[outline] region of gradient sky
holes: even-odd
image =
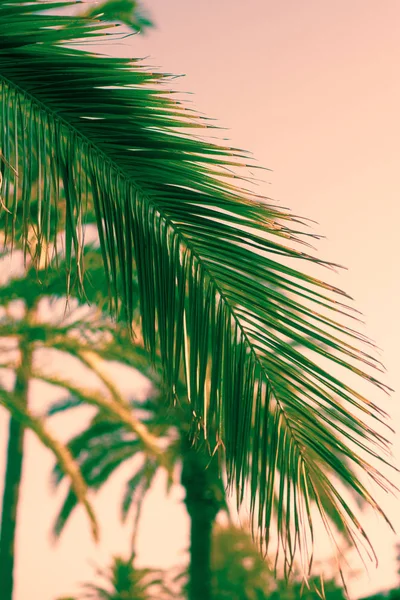
[[[398,362],[400,332],[398,307],[400,296],[398,252],[399,223],[400,57],[400,0],[248,0],[202,0],[147,0],[146,5],[158,28],[143,38],[135,36],[114,48],[114,53],[148,57],[147,62],[171,73],[187,75],[176,83],[180,90],[194,92],[190,99],[194,106],[230,130],[226,133],[234,145],[252,151],[259,163],[273,170],[259,190],[300,214],[318,221],[316,231],[327,237],[317,245],[320,255],[348,267],[334,281],[355,297],[357,306],[365,315],[367,334],[383,349],[382,358],[388,370],[387,383],[400,390]],[[92,544],[84,513],[77,511],[57,546],[50,542],[49,533],[59,501],[50,491],[49,472],[53,459],[27,434],[27,451],[18,534],[16,600],[51,600],[74,591],[76,582],[91,578],[90,560],[105,566],[113,552],[127,552],[130,532],[118,525],[120,485],[128,475],[121,472],[98,497],[96,504],[102,524],[102,541],[98,549]],[[163,493],[163,483],[160,479],[147,503],[138,541],[142,564],[166,566],[177,563],[188,544],[188,522],[181,503],[183,495],[179,489],[167,501]],[[373,515],[367,516],[382,566],[350,583],[355,598],[396,583],[392,546],[394,539]],[[57,430],[64,436],[76,430],[76,416],[57,423]],[[6,416],[0,412],[1,477],[5,453]],[[396,429],[400,414],[398,393],[392,393],[391,408]],[[388,502],[390,514],[400,531],[399,501]],[[39,408],[45,399],[43,388],[37,387],[35,401]],[[399,454],[399,437],[395,436],[395,454]]]

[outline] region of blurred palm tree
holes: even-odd
[[[190,585],[198,594],[205,586],[207,590],[211,576],[210,566],[212,531],[217,514],[222,510],[228,512],[221,466],[216,455],[211,457],[207,443],[193,445],[190,436],[190,407],[184,404],[172,411],[161,394],[142,401],[132,400],[130,404],[135,414],[139,415],[148,432],[159,441],[159,446],[163,448],[162,457],[167,468],[167,493],[173,483],[179,479],[185,491],[185,503],[191,521],[190,542]],[[131,464],[132,471],[126,483],[121,506],[121,515],[124,523],[131,511],[135,516],[133,524],[132,547],[134,552],[140,515],[144,500],[162,464],[157,455],[150,456],[143,441],[117,419],[111,420],[106,412],[99,409],[87,428],[73,437],[68,443],[68,448],[78,465],[88,487],[96,491],[106,484],[110,476],[127,461]],[[74,489],[70,486],[54,527],[56,535],[60,534],[77,503],[77,499]],[[54,404],[49,411],[49,417],[77,405],[75,399],[71,402],[68,398]],[[60,464],[54,470],[54,483],[58,486],[66,476]]]
[[[262,557],[247,527],[237,527],[231,524],[218,524],[213,531],[212,572],[212,600],[298,600],[303,597],[307,600],[317,600],[324,597],[328,600],[345,600],[346,596],[342,587],[331,575],[322,582],[321,577],[312,576],[307,583],[295,569],[289,581],[275,576],[273,570]],[[188,571],[178,568],[178,575],[172,571],[168,574],[161,571],[150,569],[135,569],[132,559],[126,561],[115,556],[111,566],[107,571],[97,570],[97,576],[108,582],[107,587],[94,583],[84,585],[82,593],[77,596],[58,599],[65,600],[149,600],[154,597],[160,600],[167,600],[173,597],[177,600],[185,598],[188,586]],[[154,585],[157,595],[148,595]],[[393,598],[382,595],[375,598]]]
[[[149,568],[138,568],[134,566],[134,558],[133,556],[126,560],[120,557],[114,556],[111,565],[108,569],[96,569],[96,579],[103,579],[103,583],[86,583],[82,584],[82,591],[75,597],[61,598],[58,600],[171,600],[176,597],[172,593],[165,580],[165,572]]]
[[[61,274],[62,259],[43,269],[33,263],[27,271],[18,272],[17,265],[22,262],[22,256],[16,252],[13,259],[14,269],[0,288],[0,403],[10,414],[6,469],[1,518],[0,543],[0,578],[2,589],[2,600],[8,600],[12,597],[16,526],[22,474],[24,437],[25,429],[30,429],[55,456],[64,473],[69,479],[77,501],[84,505],[90,519],[94,536],[98,537],[98,526],[87,493],[87,486],[68,448],[51,433],[43,414],[37,414],[32,406],[35,400],[31,395],[30,388],[33,381],[40,381],[62,389],[78,401],[101,409],[109,419],[117,418],[141,440],[143,451],[157,455],[163,461],[157,439],[152,436],[124,400],[107,369],[107,362],[115,361],[133,366],[145,373],[148,366],[148,358],[143,349],[133,344],[126,333],[120,330],[98,306],[89,307],[82,297],[69,297],[69,310],[65,311],[64,280]],[[87,290],[90,296],[97,297],[104,288],[105,279],[98,250],[87,248],[87,257],[91,266],[91,284]],[[72,374],[79,366],[84,376],[89,371],[96,382],[94,386],[88,386]],[[55,359],[58,364],[58,373],[49,367]],[[11,258],[6,254],[2,259],[3,267]]]
[[[131,59],[109,57],[94,50],[77,49],[83,41],[113,41],[116,29],[104,20],[63,13],[61,7],[74,8],[75,3],[8,0],[0,3],[0,136],[1,198],[8,239],[13,240],[18,206],[22,207],[24,248],[38,258],[58,242],[56,233],[48,238],[54,207],[63,207],[66,221],[64,239],[67,288],[70,292],[72,267],[82,284],[85,263],[83,234],[90,200],[93,205],[112,311],[130,325],[137,305],[132,283],[137,272],[142,338],[153,360],[161,360],[166,399],[179,404],[179,391],[183,377],[196,432],[215,452],[223,447],[228,486],[235,490],[239,503],[249,497],[251,516],[265,550],[274,531],[290,568],[298,554],[304,563],[311,561],[313,530],[310,506],[314,501],[323,520],[329,528],[329,514],[335,513],[355,545],[368,545],[368,536],[330,475],[333,471],[344,486],[352,488],[367,503],[382,512],[358,470],[384,489],[392,488],[383,473],[388,460],[388,444],[381,425],[387,425],[385,412],[353,386],[354,379],[371,383],[375,389],[385,389],[375,372],[381,368],[368,340],[356,329],[357,316],[345,293],[314,275],[315,268],[328,264],[307,252],[311,236],[302,220],[248,190],[246,176],[239,168],[252,166],[245,152],[204,140],[187,132],[212,133],[206,119],[187,109],[164,85],[168,78]],[[211,592],[203,589],[199,599],[206,600]],[[36,216],[31,211],[32,201],[37,203]]]

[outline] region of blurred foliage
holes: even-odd
[[[82,15],[91,18],[95,18],[109,22],[116,22],[121,23],[129,27],[135,31],[143,33],[148,29],[154,27],[154,23],[143,9],[140,3],[135,0],[108,0],[105,2],[95,3],[95,7],[91,7]]]
[[[400,588],[395,588],[388,591],[375,594],[371,596],[364,597],[359,600],[400,600]]]
[[[267,564],[258,551],[251,537],[247,531],[233,526],[225,527],[219,525],[214,529],[212,555],[212,580],[213,592],[215,600],[263,600],[268,597],[273,588],[273,578]]]
[[[248,530],[231,525],[227,527],[219,525],[214,529],[212,558],[213,580],[213,600],[295,600],[301,597],[305,600],[316,600],[320,598],[321,582],[319,577],[311,577],[309,581],[309,587],[305,587],[298,572],[294,572],[287,583],[284,578],[275,578],[273,572],[268,564],[260,554],[257,547]],[[332,579],[325,579],[324,584],[325,600],[345,600],[344,589]]]
[[[261,557],[251,536],[247,530],[233,526],[220,524],[214,528],[212,560],[212,600],[300,600],[318,600],[323,596],[328,600],[345,600],[346,596],[342,587],[332,579],[325,580],[322,588],[320,578],[310,577],[309,587],[304,586],[299,574],[294,572],[289,583],[282,578],[276,579],[266,561]],[[75,596],[61,598],[58,600],[152,600],[156,598],[160,600],[182,600],[187,597],[187,570],[178,569],[178,575],[172,576],[173,570],[169,572],[153,569],[137,569],[134,565],[134,560],[114,557],[108,570],[96,569],[96,583],[86,583],[81,586],[81,593]],[[382,596],[373,597],[367,600],[397,600],[398,596]]]
[[[290,577],[287,581],[280,570],[276,574],[267,560],[260,553],[248,527],[242,526],[238,527],[229,522],[224,524],[220,522],[214,527],[212,549],[212,600],[322,600],[346,600],[346,595],[342,585],[331,576],[310,575],[307,587],[296,565]],[[187,598],[188,580],[188,570],[177,568],[174,581],[180,583],[182,598]],[[314,573],[322,573],[324,564],[315,564]]]
[[[171,409],[162,393],[155,391],[161,380],[153,370],[150,376],[154,389],[153,394],[145,399],[131,399],[129,404],[132,411],[140,417],[141,422],[152,437],[158,440],[163,450],[162,455],[150,454],[145,443],[120,420],[110,420],[109,414],[99,407],[88,426],[69,440],[67,445],[89,488],[94,491],[101,489],[117,469],[128,462],[131,464],[131,471],[122,494],[121,515],[124,522],[131,511],[135,514],[133,526],[133,539],[134,541],[143,502],[160,468],[167,468],[167,493],[182,472],[182,463],[190,460],[203,484],[219,501],[219,507],[227,510],[223,480],[219,470],[207,468],[210,464],[210,456],[207,446],[194,446],[189,442],[190,420],[190,408],[188,404]],[[77,504],[77,499],[72,486],[68,490],[56,521],[55,530],[59,535]],[[52,405],[48,415],[55,415],[72,407],[70,398]],[[65,479],[65,473],[58,463],[53,471],[53,481],[57,486]],[[71,399],[75,406],[84,405]]]
[[[149,568],[138,568],[134,566],[134,558],[124,559],[115,555],[112,560],[111,566],[107,569],[96,569],[96,583],[88,582],[81,585],[81,591],[77,596],[73,596],[61,598],[58,600],[172,600],[174,597],[166,582],[165,572],[161,570]]]

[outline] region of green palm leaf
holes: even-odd
[[[52,210],[64,210],[66,225],[65,248],[69,286],[73,264],[80,280],[84,273],[83,234],[87,205],[94,204],[105,272],[112,298],[111,307],[131,323],[135,307],[133,285],[137,271],[143,338],[153,357],[160,354],[167,389],[176,400],[179,379],[183,370],[193,414],[212,442],[225,447],[229,483],[242,499],[246,488],[250,491],[253,518],[267,544],[271,533],[274,491],[279,490],[279,509],[286,519],[276,519],[278,537],[290,563],[297,549],[307,557],[305,539],[313,534],[309,501],[315,500],[322,515],[334,509],[354,539],[366,536],[350,508],[324,473],[325,466],[379,511],[369,491],[337,455],[348,457],[382,487],[390,486],[370,461],[387,459],[387,443],[372,426],[386,421],[384,411],[344,382],[349,371],[383,389],[370,368],[380,368],[366,339],[349,324],[355,312],[346,306],[346,294],[310,274],[310,265],[324,263],[303,251],[308,239],[300,220],[236,185],[238,166],[246,161],[242,152],[207,142],[187,133],[188,129],[208,133],[207,122],[174,99],[164,85],[169,79],[133,60],[112,58],[74,49],[83,38],[104,41],[108,26],[86,18],[37,13],[40,8],[59,9],[69,3],[20,3],[15,0],[2,0],[0,7],[0,136],[3,177],[2,193],[9,235],[13,236],[15,211],[22,206],[26,242],[32,229],[37,233],[33,252],[41,252],[51,232]],[[32,221],[29,209],[33,201],[39,203],[36,218]],[[29,154],[34,147],[36,160]]]
[[[75,460],[89,489],[97,491],[106,483],[112,473],[118,469],[125,461],[140,458],[140,462],[132,463],[132,474],[126,484],[121,510],[123,521],[129,512],[134,504],[136,511],[133,533],[135,535],[144,498],[148,491],[159,468],[166,466],[170,480],[178,457],[178,451],[173,452],[174,444],[170,442],[163,455],[153,454],[147,442],[138,436],[136,432],[120,419],[110,420],[110,414],[100,408],[86,429],[72,438],[68,443],[68,448]],[[137,414],[144,413],[142,420],[144,425],[152,438],[161,438],[170,435],[171,425],[167,420],[164,404],[160,399],[156,402],[149,400],[145,402],[131,401],[132,410]],[[54,526],[54,535],[59,536],[78,501],[73,487],[70,485]],[[57,486],[65,479],[65,473],[59,462],[53,470],[53,482]],[[69,399],[52,406],[48,414],[51,415],[70,407],[71,403]]]
[[[0,389],[0,405],[4,406],[14,417],[26,427],[32,430],[36,435],[42,444],[48,448],[54,455],[63,472],[68,476],[71,484],[71,489],[76,501],[81,503],[84,507],[90,520],[93,536],[97,540],[99,535],[98,526],[93,509],[88,499],[87,492],[87,485],[73,457],[68,448],[53,436],[46,426],[44,421],[32,415],[26,407],[24,407],[17,394]]]
[[[93,7],[89,5],[89,9],[84,14],[85,17],[94,18],[99,18],[102,20],[110,22],[119,22],[131,28],[135,32],[143,32],[148,28],[153,27],[153,23],[147,15],[143,12],[138,4],[135,0],[106,0],[104,3],[97,4]]]

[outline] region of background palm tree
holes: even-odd
[[[60,599],[58,600],[168,600],[174,597],[167,585],[165,579],[165,575],[163,571],[149,568],[138,568],[134,566],[134,557],[131,557],[127,560],[117,556],[113,558],[110,568],[105,570],[101,569],[96,569],[96,580],[101,578],[104,582],[88,583],[82,584],[82,591],[78,596]]]
[[[31,405],[30,385],[34,379],[61,388],[86,405],[100,406],[109,419],[118,414],[118,419],[137,433],[142,442],[142,449],[154,454],[161,453],[156,440],[128,407],[107,372],[105,361],[118,361],[123,355],[125,363],[133,363],[145,373],[148,362],[145,353],[128,339],[97,306],[84,305],[82,298],[69,298],[70,310],[65,314],[64,282],[59,263],[45,269],[36,269],[34,264],[24,273],[14,272],[0,290],[0,404],[10,412],[10,419],[4,492],[2,505],[0,539],[0,576],[3,598],[7,600],[12,597],[15,550],[15,535],[22,474],[24,434],[26,428],[30,428],[44,445],[56,456],[60,466],[69,478],[77,500],[84,505],[91,521],[94,537],[98,537],[98,526],[87,493],[86,485],[72,456],[66,446],[52,434],[42,414],[37,415]],[[92,296],[97,296],[104,287],[104,280],[99,253],[94,249],[88,249],[87,254],[91,264]],[[71,363],[75,368],[78,362],[95,377],[103,389],[84,385],[70,375]],[[56,373],[49,366],[58,355],[60,372]],[[22,256],[14,255],[14,266]]]
[[[134,0],[106,0],[105,2],[99,3],[93,6],[85,6],[86,10],[82,10],[82,7],[79,8],[78,14],[89,18],[97,18],[109,22],[115,22],[124,24],[137,33],[142,33],[153,27],[154,23],[138,1]]]
[[[308,600],[316,600],[324,594],[327,600],[344,600],[346,596],[342,587],[332,576],[327,577],[322,585],[320,577],[311,577],[308,587],[298,573],[294,574],[289,582],[280,575],[277,579],[272,569],[260,555],[248,529],[244,527],[239,528],[231,524],[218,524],[213,530],[212,574],[212,598],[216,600],[297,600],[304,597]],[[152,569],[137,569],[132,558],[125,560],[115,556],[109,569],[96,571],[96,582],[82,586],[82,593],[75,597],[63,598],[58,600],[82,600],[86,598],[96,600],[146,600],[152,598],[167,600],[173,597],[179,599],[186,598],[188,571],[178,568],[178,574],[174,574],[174,570],[168,573]],[[100,583],[101,578],[106,584]]]
[[[186,130],[207,125],[204,119],[187,110],[162,86],[166,78],[133,61],[74,49],[84,37],[104,42],[103,33],[110,38],[108,25],[92,19],[39,12],[40,7],[61,9],[60,3],[22,5],[15,0],[0,4],[0,46],[2,190],[3,206],[10,212],[6,230],[12,238],[17,205],[23,206],[26,248],[31,230],[36,234],[35,252],[41,251],[54,206],[63,205],[66,214],[65,247],[67,275],[75,264],[79,282],[84,274],[83,232],[88,197],[93,200],[105,272],[111,293],[111,308],[130,324],[136,307],[132,281],[137,271],[143,339],[152,357],[160,356],[166,393],[171,400],[179,402],[178,387],[183,375],[193,418],[214,450],[224,448],[229,486],[234,489],[240,502],[249,490],[251,515],[265,548],[269,545],[272,523],[290,568],[299,551],[305,567],[310,556],[301,541],[313,536],[310,503],[314,500],[324,520],[333,510],[356,544],[369,539],[327,473],[327,469],[379,511],[369,489],[341,457],[346,457],[384,489],[391,487],[376,464],[387,464],[387,442],[379,427],[386,422],[384,412],[345,381],[349,372],[383,389],[372,368],[380,368],[366,339],[355,330],[353,310],[346,305],[346,294],[311,274],[309,266],[325,264],[305,251],[309,238],[300,219],[231,182],[239,180],[238,165],[248,163],[245,153],[188,135]],[[44,182],[35,219],[30,213],[33,180]],[[278,495],[278,519],[274,519],[274,492]],[[38,162],[34,165],[29,150],[35,148]]]
[[[215,456],[211,458],[207,444],[197,448],[191,443],[189,434],[190,424],[187,406],[171,411],[162,396],[155,396],[144,401],[132,401],[131,406],[153,436],[159,440],[159,444],[163,449],[163,458],[170,474],[167,480],[167,492],[173,483],[179,480],[185,490],[185,502],[191,524],[189,574],[190,598],[207,598],[211,593],[211,542],[213,525],[220,510],[228,511],[221,466]],[[157,456],[149,456],[141,440],[121,422],[116,419],[112,420],[104,411],[99,410],[87,428],[68,441],[68,448],[76,461],[89,488],[98,491],[115,471],[129,460],[132,466],[132,472],[126,484],[122,501],[121,514],[125,522],[130,510],[135,513],[132,543],[133,550],[143,502],[162,464]],[[60,534],[77,502],[75,491],[70,487],[55,524],[55,534]],[[66,399],[51,406],[49,414],[54,415],[77,404]],[[53,482],[58,486],[65,476],[61,467],[56,465]]]

